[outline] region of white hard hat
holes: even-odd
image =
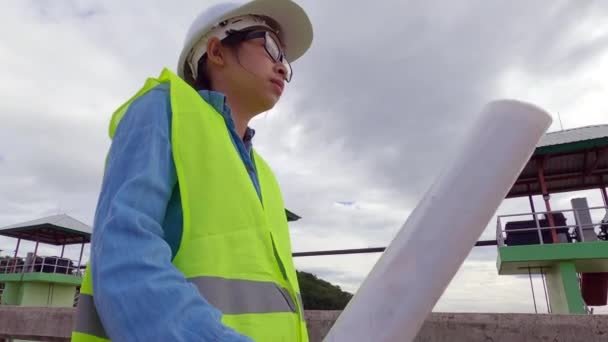
[[[254,0],[244,4],[232,3],[219,4],[204,11],[194,20],[189,29],[178,61],[178,75],[185,79],[184,71],[187,59],[195,45],[210,31],[220,23],[228,19],[245,15],[255,15],[269,17],[279,25],[278,35],[285,47],[285,53],[291,62],[295,61],[305,53],[311,45],[313,37],[312,25],[305,11],[297,4],[290,0]]]

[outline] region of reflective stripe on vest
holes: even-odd
[[[291,246],[282,196],[274,175],[263,159],[253,149],[252,153],[263,197],[261,202],[238,153],[234,148],[222,116],[201,98],[198,93],[166,68],[158,79],[148,79],[144,87],[132,98],[115,112],[110,127],[111,137],[130,104],[136,99],[162,82],[168,82],[172,114],[171,141],[182,203],[183,217],[182,239],[173,263],[199,290],[208,301],[222,312],[222,322],[256,341],[284,341],[307,342],[308,338],[297,277],[291,256]],[[86,272],[81,291],[82,298],[77,309],[77,320],[72,338],[74,342],[92,341],[107,341],[94,306],[90,272]]]
[[[195,284],[203,296],[211,304],[217,308],[224,314],[238,314],[261,313],[284,312],[296,312],[296,306],[291,298],[288,290],[280,287],[275,282],[264,282],[245,280],[237,280],[212,277],[196,277],[188,280]]]
[[[106,334],[95,307],[94,301],[91,295],[80,293],[78,297],[78,304],[76,310],[76,315],[75,324],[73,330],[76,332],[92,335],[103,338],[107,338]]]
[[[196,277],[188,280],[196,285],[199,291],[206,300],[224,314],[244,314],[259,313],[296,312],[296,307],[289,294],[287,289],[281,288],[272,282],[260,282],[244,280],[235,280],[212,277]],[[103,338],[107,338],[106,334],[95,307],[93,296],[81,293],[78,299],[77,316],[74,331],[97,336]],[[297,299],[301,302],[301,297],[298,293]]]

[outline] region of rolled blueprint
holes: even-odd
[[[424,321],[460,267],[529,159],[540,139],[552,122],[551,116],[541,109],[532,105],[512,100],[500,100],[488,104],[464,139],[459,149],[424,196],[368,275],[353,298],[335,323],[324,341],[329,342],[371,341],[378,342],[413,341]]]

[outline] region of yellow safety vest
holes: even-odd
[[[181,242],[173,263],[199,290],[206,299],[223,313],[222,322],[257,341],[308,341],[299,287],[291,253],[291,245],[282,195],[273,173],[264,160],[254,150],[253,157],[257,169],[262,196],[260,200],[243,163],[231,140],[223,117],[190,86],[165,68],[158,79],[149,79],[141,90],[114,113],[110,126],[111,138],[119,122],[132,102],[160,83],[169,83],[172,118],[171,144],[180,189],[183,213],[183,232]],[[94,306],[91,273],[86,271],[81,289],[72,341],[100,342],[108,340]]]

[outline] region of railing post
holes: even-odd
[[[53,271],[54,275],[55,274],[57,269],[57,264],[59,260],[59,258],[55,258],[55,263]]]
[[[541,245],[544,244],[543,238],[539,221],[537,216],[538,214],[534,212],[533,214],[537,229],[538,237],[539,235],[539,240]]]
[[[497,218],[496,237],[498,246],[501,247],[505,244],[504,243],[502,231],[500,216],[497,217]]]
[[[21,239],[22,238],[18,238],[18,239],[15,251],[13,261],[14,259],[14,263],[13,272],[11,273],[16,273],[17,261],[17,257],[20,243]]]
[[[85,243],[84,240],[81,246],[81,249],[79,259],[77,268],[77,272],[79,272],[80,271],[80,267],[82,262],[82,258],[84,249],[84,245]]]
[[[35,247],[33,255],[33,260],[31,270],[30,268],[29,272],[34,272],[35,268],[36,261],[37,257],[37,253],[39,244],[39,241],[36,241]]]

